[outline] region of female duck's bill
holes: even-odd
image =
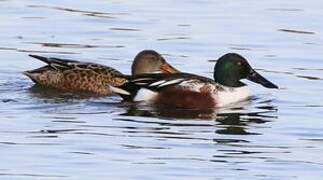
[[[169,107],[196,109],[205,109],[224,106],[228,104],[247,99],[250,95],[247,85],[240,81],[242,79],[247,79],[260,84],[268,88],[279,88],[277,86],[260,75],[249,65],[246,59],[239,55],[234,53],[228,53],[218,59],[214,69],[214,80],[204,77],[192,74],[185,73],[169,74],[145,74],[133,76],[124,76],[128,81],[120,86],[111,87],[112,91],[122,96],[125,101],[143,101],[160,105],[165,105]]]
[[[121,77],[122,73],[110,67],[104,65],[92,63],[86,63],[77,61],[55,58],[50,58],[34,55],[29,55],[31,56],[47,64],[47,65],[37,69],[24,72],[31,80],[40,85],[46,87],[50,87],[66,91],[80,91],[93,93],[101,95],[110,95],[112,92],[108,85],[119,86],[128,80]],[[151,73],[155,72],[166,73],[177,73],[179,71],[169,65],[161,55],[155,51],[151,50],[144,50],[137,54],[132,65],[132,73],[136,75],[144,73]]]

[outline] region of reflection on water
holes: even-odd
[[[54,6],[38,5],[29,5],[26,7],[35,8],[45,8],[57,10],[62,11],[76,13],[81,13],[83,15],[89,16],[93,16],[107,18],[117,18],[113,16],[115,15],[127,15],[127,13],[110,13],[106,12],[90,11],[81,10],[77,9],[61,7]]]
[[[110,45],[96,45],[80,44],[76,44],[60,43],[48,43],[32,42],[27,42],[25,43],[36,44],[46,47],[63,48],[122,48],[125,46],[119,45],[114,45],[116,46]]]
[[[278,31],[286,32],[291,33],[306,34],[315,34],[315,32],[307,31],[299,30],[285,29],[278,29]]]
[[[0,47],[0,50],[11,51],[21,52],[28,53],[50,53],[65,54],[80,54],[78,53],[71,52],[65,51],[50,51],[32,50],[22,49],[14,48]]]
[[[175,109],[171,109],[163,107],[156,107],[158,106],[152,107],[148,107],[144,106],[142,107],[138,104],[130,104],[127,108],[127,112],[120,115],[127,116],[132,116],[153,117],[160,118],[181,119],[212,119],[216,117],[215,110],[211,109],[201,110],[195,110]]]
[[[303,75],[298,75],[295,77],[304,78],[310,80],[323,80],[323,78],[316,77]]]
[[[110,28],[110,30],[123,31],[142,31],[140,29],[126,28]]]
[[[170,120],[174,120],[175,122],[171,124],[176,126],[176,120],[181,119],[211,120],[216,122],[214,126],[217,128],[216,133],[218,134],[241,135],[256,135],[259,133],[248,132],[248,126],[255,123],[258,124],[262,124],[277,119],[277,116],[271,115],[266,115],[272,113],[277,112],[277,107],[271,105],[271,100],[266,100],[258,103],[253,111],[249,112],[243,112],[245,111],[249,111],[245,109],[248,101],[239,103],[232,106],[224,109],[216,109],[196,110],[174,109],[168,109],[164,107],[149,107],[143,106],[136,104],[132,104],[127,107],[127,112],[120,115],[124,116],[133,116],[150,117],[166,119]],[[197,121],[197,126],[200,126]]]
[[[78,99],[79,100],[85,99],[85,100],[90,98],[93,97],[93,98],[98,97],[102,97],[96,94],[79,92],[75,93],[76,92],[67,92],[52,88],[43,87],[39,85],[36,84],[31,87],[28,90],[32,98],[42,99],[47,100],[49,100],[55,103],[56,102],[67,102],[70,100]]]
[[[240,1],[156,1],[85,1],[81,0],[74,3],[65,0],[55,1],[24,1],[0,0],[1,5],[0,52],[0,152],[1,156],[0,169],[0,179],[101,179],[105,176],[114,179],[227,179],[318,179],[322,177],[323,130],[321,93],[323,89],[322,60],[321,13],[322,3],[317,1],[254,1],[252,4]],[[175,109],[120,102],[119,96],[103,97],[85,93],[72,93],[34,86],[32,82],[20,72],[38,67],[42,64],[27,57],[29,53],[48,53],[49,56],[88,61],[108,65],[128,74],[133,56],[143,49],[154,49],[163,54],[171,64],[184,71],[211,77],[215,60],[228,51],[240,53],[248,59],[252,65],[266,77],[283,87],[277,91],[271,91],[253,84],[249,84],[254,93],[251,99],[225,108],[199,111]]]

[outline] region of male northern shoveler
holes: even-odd
[[[119,86],[111,87],[112,91],[122,96],[123,99],[127,101],[143,101],[153,103],[160,105],[170,106],[179,108],[200,109],[219,107],[232,103],[243,100],[249,97],[250,93],[248,87],[244,83],[239,80],[243,79],[247,79],[260,84],[268,88],[277,88],[279,87],[267,80],[255,71],[249,64],[245,58],[238,54],[234,53],[228,53],[219,58],[214,69],[214,80],[204,77],[192,74],[185,73],[167,74],[147,74],[132,76],[126,76],[127,82]]]
[[[108,85],[119,86],[127,81],[127,79],[121,77],[122,73],[110,67],[103,65],[92,63],[87,63],[71,60],[55,58],[49,58],[36,55],[28,55],[46,63],[47,65],[37,69],[23,72],[23,73],[36,83],[42,86],[56,88],[61,90],[74,91],[82,91],[96,93],[102,95],[108,95],[112,93]],[[151,50],[144,50],[137,54],[132,65],[132,74],[135,75],[145,73],[159,72],[164,73],[177,73],[178,71],[166,62],[166,61],[158,52]]]

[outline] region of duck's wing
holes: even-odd
[[[37,59],[45,63],[50,67],[56,70],[63,70],[70,69],[80,64],[81,64],[81,62],[73,60],[62,59],[58,58],[49,57],[45,57],[37,55],[34,55],[30,54],[29,56]]]
[[[187,75],[183,73],[173,74],[158,74],[153,73],[149,74],[145,74],[133,76],[128,76],[127,79],[128,79],[127,83],[123,84],[120,88],[126,89],[130,87],[142,88],[146,88],[154,91],[158,91],[166,87],[179,85],[181,83],[185,81],[192,80],[192,77],[184,76]]]
[[[112,91],[113,91],[117,94],[121,95],[126,100],[133,99],[137,95],[138,91],[142,89],[146,89],[157,93],[161,91],[165,88],[170,87],[181,88],[199,92],[202,87],[208,84],[210,84],[215,87],[219,85],[211,79],[204,77],[192,74],[184,73],[178,73],[176,74],[146,74],[134,76],[128,76],[126,77],[128,81],[120,86],[115,87],[111,87]]]
[[[91,70],[97,73],[104,75],[121,75],[122,73],[111,67],[99,64],[83,62],[78,61],[74,60],[65,59],[49,57],[45,57],[37,55],[29,55],[29,56],[37,59],[47,64],[48,65],[38,69],[37,70],[37,71],[42,70],[55,70],[59,71],[72,70],[81,70],[79,71],[86,70]]]

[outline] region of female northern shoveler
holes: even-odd
[[[87,63],[71,60],[55,58],[50,58],[34,55],[28,55],[46,63],[47,65],[37,69],[29,71],[23,73],[36,83],[42,86],[55,88],[70,91],[82,91],[96,93],[102,95],[108,95],[112,93],[108,85],[119,86],[127,81],[127,79],[121,77],[122,73],[110,67],[103,65],[91,63]],[[135,75],[145,73],[159,72],[164,73],[177,73],[178,71],[166,62],[166,61],[158,52],[151,50],[144,50],[137,54],[132,65],[132,74]]]
[[[233,53],[228,53],[219,58],[214,69],[214,80],[204,77],[192,74],[185,73],[167,74],[147,74],[132,76],[126,76],[127,82],[119,86],[111,87],[112,91],[122,96],[123,100],[138,101],[142,101],[154,103],[160,105],[171,106],[179,108],[200,109],[219,107],[235,102],[243,100],[250,96],[249,89],[244,83],[239,80],[243,79],[247,79],[260,84],[268,88],[277,88],[279,87],[267,80],[259,74],[248,64],[247,60],[240,55]]]

